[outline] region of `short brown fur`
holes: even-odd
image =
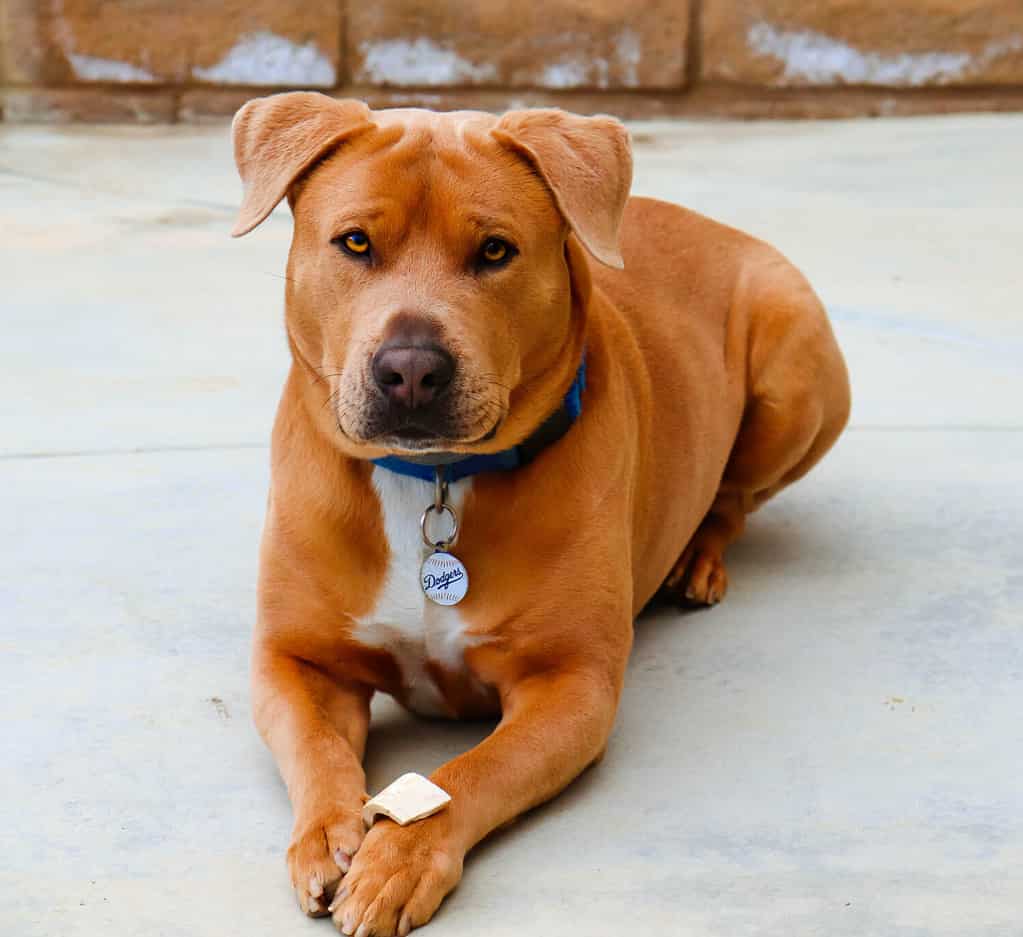
[[[499,119],[481,113],[370,112],[363,105],[300,92],[250,102],[235,120],[236,155],[247,193],[235,233],[251,230],[287,194],[296,217],[287,283],[287,327],[293,358],[273,434],[271,493],[262,550],[253,680],[255,719],[286,781],[296,817],[288,865],[301,907],[312,915],[329,912],[347,935],[400,935],[426,922],[460,878],[464,855],[488,833],[557,793],[602,753],[612,726],[632,640],[632,618],[664,584],[690,602],[714,604],[727,588],[722,555],[752,509],[813,466],[840,434],[850,410],[846,370],[822,306],[800,273],[769,246],[685,209],[627,195],[632,172],[626,133],[616,121],[548,111],[515,112]],[[441,331],[461,362],[445,451],[497,452],[522,440],[558,406],[586,350],[584,414],[563,439],[518,471],[477,475],[464,506],[458,555],[471,571],[473,587],[458,608],[473,638],[460,674],[431,661],[429,671],[453,716],[501,712],[501,723],[486,741],[440,768],[432,778],[453,796],[449,809],[405,828],[383,820],[365,834],[359,815],[366,789],[361,761],[369,723],[369,700],[377,689],[408,700],[395,656],[356,640],[353,623],[370,613],[383,587],[389,551],[368,459],[403,450],[400,440],[373,437],[367,362],[395,315],[421,315]],[[481,236],[497,233],[518,245],[521,254],[504,270],[473,276],[466,265]],[[381,261],[368,267],[341,256],[331,240],[356,225],[369,229]]]

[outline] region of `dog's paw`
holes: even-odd
[[[360,811],[336,809],[309,823],[296,827],[287,857],[291,880],[301,910],[310,916],[319,917],[328,914],[327,908],[342,878],[349,870],[354,855],[359,848],[365,833]]]
[[[689,605],[717,605],[723,598],[727,590],[728,579],[723,557],[720,551],[712,548],[691,545],[682,555],[665,581],[663,588],[675,599]]]
[[[439,815],[402,828],[391,821],[378,821],[367,835],[330,907],[334,921],[341,933],[358,937],[405,937],[412,928],[425,924],[461,878],[464,852],[454,844],[448,832],[447,817]]]

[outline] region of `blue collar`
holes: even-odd
[[[493,454],[469,455],[446,464],[446,480],[452,482],[483,472],[513,470],[531,461],[545,448],[560,439],[580,416],[582,407],[582,395],[586,382],[586,366],[584,358],[560,407],[533,433],[519,445]],[[415,477],[430,482],[434,481],[438,464],[410,461],[394,455],[372,460],[374,464],[399,474]],[[438,465],[445,465],[443,457]]]

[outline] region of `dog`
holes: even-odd
[[[714,605],[726,594],[725,548],[743,531],[746,515],[810,469],[834,443],[848,419],[850,396],[846,367],[821,303],[801,274],[771,246],[681,207],[629,195],[632,167],[627,130],[612,117],[582,117],[554,109],[441,113],[415,109],[371,110],[361,102],[299,91],[252,100],[233,119],[234,152],[244,191],[234,236],[252,231],[286,197],[294,223],[286,280],[286,327],[292,359],[272,434],[270,492],[261,552],[252,678],[254,720],[287,785],[296,821],[286,859],[300,907],[310,916],[330,915],[345,935],[403,935],[428,921],[461,877],[464,857],[483,837],[559,792],[602,755],[611,731],[632,642],[633,618],[663,588],[688,604]],[[422,715],[453,717],[501,716],[494,733],[430,777],[452,799],[446,809],[404,827],[385,819],[365,830],[363,754],[376,690]]]

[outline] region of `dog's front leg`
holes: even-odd
[[[365,796],[365,778],[361,762],[369,723],[370,690],[362,686],[340,684],[301,660],[257,647],[253,668],[254,717],[258,730],[271,750],[288,790],[295,820],[287,857],[292,883],[301,909],[312,916],[323,916],[340,878],[346,873],[365,832],[360,810]]]
[[[332,905],[335,921],[344,934],[361,937],[403,935],[429,920],[447,893],[460,881],[464,855],[487,834],[556,794],[602,754],[613,723],[621,682],[621,675],[576,670],[535,674],[518,681],[504,693],[504,715],[497,729],[480,745],[441,767],[431,778],[453,797],[449,807],[429,818],[401,828],[390,820],[380,821],[368,833]]]

